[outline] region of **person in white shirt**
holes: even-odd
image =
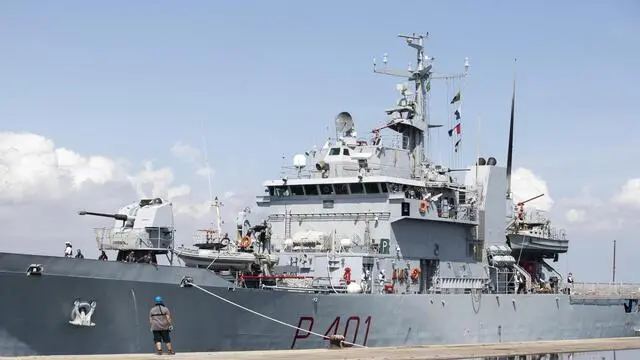
[[[65,242],[65,246],[64,255],[65,257],[69,257],[69,258],[73,257],[73,253],[72,246],[70,242]]]

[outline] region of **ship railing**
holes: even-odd
[[[172,245],[172,234],[164,234],[168,236],[161,236],[166,232],[165,228],[128,229],[100,228],[94,228],[94,231],[99,249],[104,250],[127,250],[150,249],[169,249]]]
[[[207,230],[207,231],[200,230],[192,235],[192,240],[194,244],[204,243],[208,243],[213,242],[219,240],[221,241],[226,238],[230,240],[227,234],[223,233],[218,234],[217,232]]]
[[[554,228],[556,227],[551,227],[550,230],[551,239],[562,240],[567,240],[567,238],[566,233],[564,229]]]
[[[603,297],[627,297],[640,299],[640,284],[634,283],[575,283],[566,285],[572,296]]]
[[[320,283],[329,279],[325,277],[320,277],[300,275],[281,274],[279,275],[245,275],[241,276],[240,280],[243,285],[248,281],[257,281],[260,288],[265,288],[296,292],[300,291],[307,292],[325,288]],[[276,285],[265,285],[263,281],[274,281]],[[339,287],[337,284],[335,288]]]
[[[360,173],[360,167],[356,164],[332,164],[327,173],[317,170],[314,164],[310,164],[306,169],[299,169],[293,166],[281,166],[281,175],[293,179],[317,179],[325,177],[333,178],[340,177],[357,177]],[[409,166],[403,167],[370,162],[365,176],[384,176],[404,178],[408,178],[412,170]]]
[[[526,221],[530,222],[545,223],[548,219],[548,217],[546,211],[542,210],[534,209],[536,210],[531,210],[526,212],[524,219]]]

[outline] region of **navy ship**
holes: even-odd
[[[473,166],[457,169],[434,163],[427,152],[430,131],[437,129],[428,116],[432,80],[465,79],[468,63],[460,74],[438,74],[433,71],[434,61],[423,53],[425,36],[413,34],[399,36],[416,54],[415,68],[399,71],[387,68],[386,54],[380,67],[374,63],[374,72],[402,78],[396,103],[384,111],[388,120],[363,138],[357,136],[354,119],[348,111],[341,112],[335,117],[336,136],[320,147],[293,156],[293,165],[278,178],[267,180],[256,204],[268,214],[263,220],[251,225],[246,210],[238,215],[235,234],[224,234],[219,228],[199,231],[193,248],[176,247],[172,205],[163,198],[141,199],[113,213],[81,211],[80,215],[110,217],[113,226],[95,230],[98,248],[118,254],[113,260],[98,260],[0,252],[0,355],[144,353],[154,351],[147,315],[155,295],[161,295],[175,318],[173,342],[177,352],[323,348],[336,339],[346,346],[365,347],[545,340],[634,336],[638,325],[638,285],[594,284],[575,283],[554,269],[554,262],[568,251],[568,240],[545,221],[532,222],[514,201],[510,188],[515,98],[514,88],[506,166],[501,166],[495,156],[480,156]],[[452,155],[460,148],[461,113],[456,107],[463,101],[459,89],[450,101],[451,120],[449,132]],[[158,257],[167,256],[171,265],[158,265]]]

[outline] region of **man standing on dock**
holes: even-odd
[[[154,305],[150,311],[149,320],[153,337],[156,347],[156,355],[162,355],[162,341],[166,344],[168,354],[173,355],[175,354],[172,348],[170,336],[170,332],[173,328],[171,315],[169,309],[164,305],[162,297],[156,296]]]

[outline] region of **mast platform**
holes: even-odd
[[[330,349],[254,351],[205,353],[187,353],[179,354],[169,357],[176,360],[182,359],[197,360],[214,359],[237,360],[253,360],[269,358],[287,360],[324,360],[343,359],[347,360],[364,359],[386,359],[390,360],[421,359],[454,359],[505,356],[544,354],[558,354],[606,351],[635,350],[640,348],[640,337],[627,337],[625,338],[608,338],[550,341],[493,343],[485,344],[461,345],[445,345],[402,347],[386,347],[355,349]],[[0,357],[0,360],[13,360],[42,359],[57,360],[140,359],[158,359],[157,355],[151,354],[124,354],[104,355],[52,356]]]

